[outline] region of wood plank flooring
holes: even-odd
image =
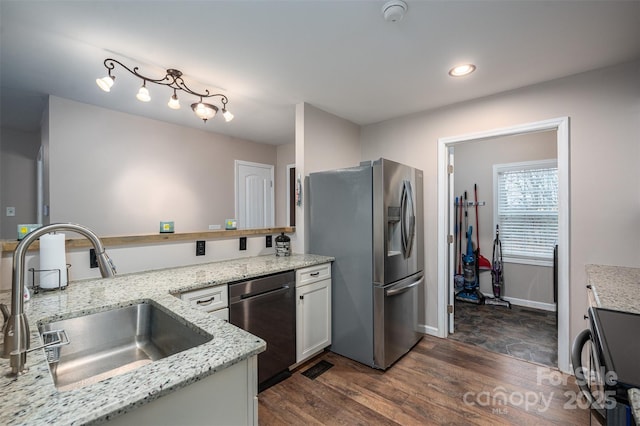
[[[575,400],[578,390],[573,378],[555,370],[452,340],[425,336],[412,351],[385,372],[375,370],[328,351],[297,369],[290,378],[266,390],[259,394],[259,425],[527,425],[561,424],[566,425],[586,425],[590,423],[590,415],[587,409],[576,407]],[[323,359],[335,365],[313,381],[300,373]]]

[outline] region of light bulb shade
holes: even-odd
[[[110,76],[105,76],[105,77],[98,79],[96,79],[96,83],[100,89],[106,92],[110,92],[110,88],[113,86],[114,82],[114,78]]]
[[[206,122],[207,120],[212,118],[217,114],[218,108],[214,105],[209,104],[207,103],[200,102],[190,105],[195,114],[201,119]]]
[[[147,88],[143,85],[139,90],[136,96],[137,99],[143,102],[148,102],[151,100],[149,92]]]
[[[178,98],[176,94],[175,94],[173,95],[172,95],[168,103],[168,106],[172,109],[180,109],[180,104]]]
[[[231,112],[226,109],[223,108],[222,110],[223,116],[226,122],[233,120],[234,116]]]

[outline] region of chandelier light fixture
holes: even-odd
[[[173,94],[169,97],[168,106],[172,109],[180,109],[180,104],[177,92],[180,90],[195,96],[200,100],[191,104],[191,108],[197,116],[205,122],[213,118],[220,109],[218,106],[209,103],[203,102],[203,99],[210,98],[219,97],[222,105],[222,113],[226,122],[230,121],[235,117],[226,107],[229,98],[222,94],[211,94],[208,89],[203,93],[199,93],[194,91],[187,86],[182,78],[183,73],[176,69],[167,69],[166,75],[162,78],[154,79],[143,75],[138,72],[138,66],[131,69],[115,59],[108,58],[103,62],[108,71],[108,75],[102,78],[96,79],[96,83],[104,92],[109,92],[113,86],[115,81],[115,77],[112,72],[117,64],[129,72],[142,80],[142,85],[138,91],[136,98],[143,102],[149,102],[151,99],[149,91],[146,86],[146,82],[167,86],[173,89]]]

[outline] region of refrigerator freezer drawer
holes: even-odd
[[[374,324],[375,329],[374,336],[374,363],[377,368],[386,369],[411,349],[420,339],[423,335],[418,330],[418,298],[420,286],[424,285],[424,275],[421,273],[384,287],[375,286],[374,291]]]

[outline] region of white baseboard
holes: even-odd
[[[438,337],[442,337],[437,327],[428,326],[423,324],[419,324],[418,327],[419,331],[420,331],[424,334],[432,335],[433,336]]]
[[[519,306],[528,307],[536,309],[554,312],[557,310],[556,303],[548,303],[529,300],[510,297],[502,297],[507,301],[514,305]],[[485,297],[489,297],[490,298],[494,296],[489,293],[484,293]]]

